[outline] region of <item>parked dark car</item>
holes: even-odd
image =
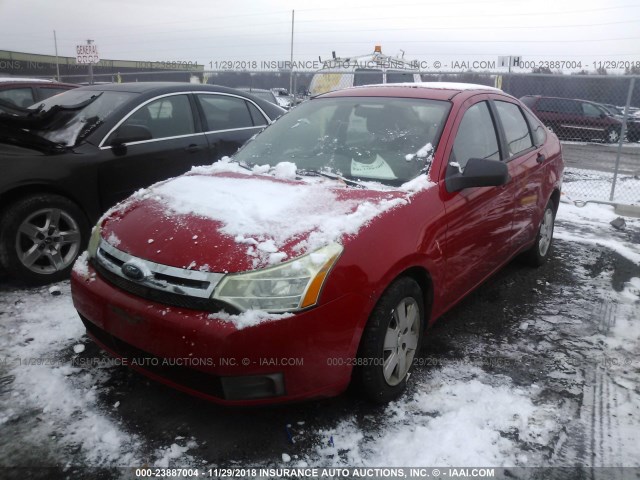
[[[30,109],[10,109],[6,101],[0,117],[0,226],[0,265],[12,276],[31,282],[55,281],[67,276],[76,257],[86,244],[91,226],[103,212],[138,189],[164,179],[182,174],[194,166],[208,164],[224,156],[233,154],[243,143],[285,111],[270,103],[228,88],[182,83],[127,83],[83,87],[71,90],[33,105]]]
[[[636,142],[640,141],[640,118],[629,114],[627,118],[627,122],[626,139],[630,142]],[[619,107],[612,105],[606,104],[602,104],[602,107],[606,109],[607,111],[621,122],[623,122],[624,116],[624,108]]]
[[[297,106],[247,144],[229,160],[158,184],[122,202],[95,227],[87,251],[72,270],[72,299],[91,337],[108,352],[127,360],[123,363],[171,386],[215,402],[238,405],[296,401],[339,394],[352,382],[355,390],[377,403],[396,399],[404,389],[426,328],[516,255],[523,254],[532,265],[541,265],[551,256],[555,215],[559,205],[564,165],[559,141],[518,100],[493,87],[440,83],[421,83],[344,89],[323,95]]]
[[[77,88],[78,85],[56,82],[48,80],[10,77],[0,77],[0,101],[8,102],[19,107],[28,107],[35,103],[71,89]]]
[[[519,99],[532,110],[544,124],[561,138],[568,139],[578,139],[587,141],[598,140],[610,143],[618,142],[621,132],[622,122],[614,116],[600,104],[584,100],[541,96],[528,95]]]

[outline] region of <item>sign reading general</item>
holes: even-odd
[[[99,62],[99,57],[97,45],[91,44],[85,44],[81,45],[76,45],[76,62],[79,64],[94,64]]]

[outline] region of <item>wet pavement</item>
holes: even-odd
[[[557,240],[551,260],[538,270],[524,266],[516,259],[459,304],[428,331],[405,397],[388,407],[369,405],[350,391],[338,398],[277,407],[232,409],[216,406],[156,383],[124,367],[70,368],[65,365],[109,360],[76,326],[49,342],[31,338],[38,328],[48,329],[56,322],[74,322],[67,283],[61,283],[62,296],[52,299],[47,289],[16,289],[6,281],[0,285],[0,323],[2,355],[6,360],[0,364],[0,466],[53,466],[61,476],[66,465],[107,467],[164,463],[188,466],[237,465],[282,466],[284,452],[300,465],[368,465],[389,459],[376,453],[377,439],[388,438],[391,432],[433,428],[442,411],[424,407],[430,393],[444,395],[443,385],[463,386],[468,381],[480,382],[488,388],[506,389],[527,403],[528,415],[524,426],[495,427],[504,457],[487,459],[487,465],[586,466],[637,466],[640,461],[637,440],[640,418],[640,349],[638,344],[639,294],[631,279],[640,277],[640,267],[607,248]],[[29,373],[30,379],[7,362],[22,343],[28,354],[54,358],[54,364],[42,374],[60,377],[60,383],[51,385]],[[414,444],[416,466],[443,458],[455,461],[465,457],[430,457],[427,448]],[[581,226],[560,223],[560,228],[580,233]],[[460,424],[454,436],[464,438],[467,425]],[[633,231],[616,233],[637,240]],[[123,473],[105,471],[105,479]],[[32,322],[32,329],[20,325]]]

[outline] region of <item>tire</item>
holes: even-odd
[[[554,201],[550,199],[544,211],[542,220],[536,236],[535,244],[523,254],[523,257],[528,264],[535,267],[539,267],[545,263],[551,254],[553,243],[553,234],[555,219],[555,213],[556,211]]]
[[[640,133],[635,133],[629,134],[628,132],[627,137],[628,141],[634,143],[639,141],[640,139]]]
[[[400,396],[405,388],[415,355],[420,350],[424,325],[424,314],[423,293],[416,281],[408,277],[401,277],[393,282],[383,294],[373,311],[366,325],[360,344],[354,377],[354,385],[358,394],[375,403],[386,403]]]
[[[89,227],[85,215],[76,204],[64,197],[52,194],[41,194],[21,198],[5,208],[0,225],[0,264],[10,276],[33,285],[44,284],[61,280],[67,278],[78,255],[86,246]]]
[[[620,137],[620,133],[617,129],[613,128],[608,128],[605,134],[604,141],[607,143],[616,143],[619,141]]]

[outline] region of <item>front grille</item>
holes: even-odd
[[[115,274],[103,267],[97,262],[92,260],[92,265],[99,275],[114,286],[124,291],[145,299],[162,304],[188,309],[212,312],[219,312],[224,311],[230,314],[237,314],[241,312],[235,307],[223,302],[217,300],[205,298],[188,296],[155,289],[133,281],[128,280]]]
[[[135,364],[143,366],[144,370],[151,372],[176,384],[204,394],[223,399],[224,397],[221,377],[180,365],[170,364],[170,359],[161,358],[137,348],[115,337],[81,316],[83,322],[89,334],[106,347],[121,357],[126,358],[129,365]]]
[[[134,295],[156,302],[182,308],[214,312],[225,311],[232,314],[240,313],[237,308],[218,300],[210,299],[213,291],[224,275],[219,273],[211,272],[205,272],[169,266],[134,257],[102,240],[91,263],[101,277],[116,287]],[[141,274],[139,278],[131,278],[122,270],[132,266]]]

